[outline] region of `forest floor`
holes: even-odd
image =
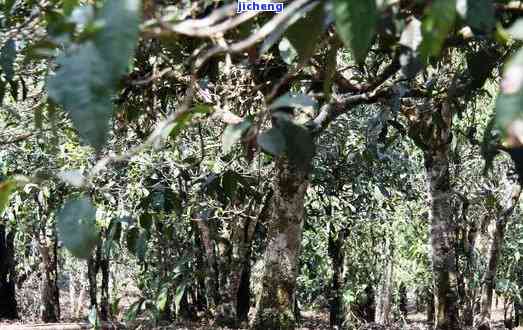
[[[0,321],[0,330],[28,330],[32,329],[39,330],[77,330],[90,329],[89,324],[81,322],[77,323],[41,324],[36,324],[16,322],[4,322]],[[362,330],[428,330],[425,320],[425,313],[419,313],[412,309],[410,311],[405,322],[398,323],[393,326],[387,327],[369,324],[360,328]],[[328,310],[312,310],[310,311],[302,311],[302,321],[299,330],[329,329],[329,317]],[[173,329],[202,330],[206,330],[210,329],[217,330],[226,330],[229,328],[221,328],[204,321],[198,322],[187,322],[161,327],[153,327],[145,322],[137,326],[130,327],[137,329],[154,329],[158,330],[162,329],[169,330]],[[502,330],[506,329],[503,324],[503,304],[499,303],[496,307],[494,303],[493,323],[496,330]],[[513,330],[523,330],[523,327],[518,327]],[[115,328],[126,329],[123,327],[113,327]]]

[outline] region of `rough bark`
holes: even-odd
[[[57,243],[56,234],[54,226],[49,230],[50,234],[48,238],[47,222],[46,215],[41,218],[41,223],[39,243],[40,255],[41,255],[42,283],[41,298],[42,302],[41,309],[41,313],[40,317],[43,322],[58,322],[60,319],[59,290],[57,281],[58,277]]]
[[[385,248],[386,254],[384,262],[384,269],[383,273],[379,287],[377,297],[375,318],[375,322],[379,324],[389,325],[391,322],[390,316],[391,306],[392,290],[393,268],[393,248],[391,244],[391,240],[389,236],[386,241]]]
[[[428,290],[426,290],[427,308],[427,323],[429,326],[431,329],[435,322],[435,309],[434,294]]]
[[[458,315],[458,302],[455,248],[455,225],[452,220],[449,171],[448,146],[445,142],[442,147],[428,151],[425,156],[425,165],[429,182],[429,189],[431,226],[430,235],[432,251],[432,265],[434,278],[435,310],[435,329],[448,330],[460,329]]]
[[[483,287],[482,289],[479,320],[477,327],[481,330],[491,330],[491,318],[493,293],[495,286],[495,279],[498,261],[504,236],[506,225],[519,199],[521,192],[521,184],[515,180],[505,182],[505,193],[503,205],[500,206],[501,211],[495,220],[489,225],[489,235],[487,255],[487,266],[482,279]]]
[[[298,260],[301,248],[301,242],[304,217],[304,199],[308,184],[308,172],[291,164],[286,158],[281,158],[276,161],[275,175],[273,185],[272,211],[268,228],[268,242],[264,259],[264,273],[262,279],[262,288],[256,302],[256,312],[253,324],[253,329],[295,329],[295,320],[294,313],[296,279],[298,272]]]
[[[330,311],[330,323],[331,327],[338,326],[336,327],[341,327],[344,321],[343,304],[343,276],[344,260],[345,256],[343,246],[345,239],[345,230],[336,231],[334,226],[330,225],[329,236],[329,255],[332,261],[332,269],[333,273],[331,283],[331,287],[329,303]]]
[[[3,223],[0,222],[0,319],[14,319],[18,318],[17,309],[17,305],[15,291],[16,278],[15,273],[14,242],[14,231],[7,232],[6,227]]]
[[[106,322],[110,317],[110,312],[109,279],[110,272],[109,265],[109,260],[103,255],[102,242],[100,241],[97,246],[95,254],[88,261],[87,274],[88,272],[89,291],[90,309],[95,308],[101,320]],[[100,302],[98,302],[98,284],[97,277],[101,270],[102,276],[100,290]]]
[[[220,304],[219,285],[219,273],[217,270],[217,261],[214,244],[213,242],[215,234],[211,224],[206,219],[197,219],[195,222],[199,230],[199,237],[205,253],[204,258],[207,265],[206,271],[207,275],[205,279],[205,285],[207,292],[207,300],[209,309],[213,310]]]
[[[519,326],[523,325],[523,304],[522,304],[518,302],[514,302],[514,311],[515,317],[514,326],[518,327]]]
[[[240,305],[239,299],[242,276],[245,266],[249,264],[247,259],[250,255],[251,243],[255,227],[255,222],[248,218],[242,219],[241,218],[234,222],[229,222],[229,235],[228,239],[229,245],[225,254],[220,256],[221,265],[220,270],[222,274],[222,279],[220,288],[222,300],[217,312],[216,319],[218,324],[233,327],[238,327],[243,318],[245,321],[245,307],[248,313],[248,306]],[[242,315],[240,317],[240,308]]]
[[[449,145],[452,140],[451,130],[452,126],[453,112],[448,101],[440,104],[428,103],[416,109],[415,113],[410,117],[409,134],[424,153],[425,167],[427,175],[428,197],[430,208],[430,231],[431,257],[434,280],[435,330],[460,330],[458,304],[456,255],[455,251],[456,243],[455,231],[456,226],[453,220],[452,207],[452,192],[450,184],[449,163]]]

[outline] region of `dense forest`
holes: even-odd
[[[523,176],[523,47],[523,1],[491,0],[281,0],[282,12],[238,10],[238,0],[0,0],[0,328],[5,329],[385,329],[523,329],[523,226],[520,198]]]

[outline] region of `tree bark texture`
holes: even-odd
[[[276,162],[275,177],[273,183],[272,211],[268,226],[268,243],[264,258],[264,273],[262,279],[262,288],[256,303],[256,312],[253,324],[253,329],[295,329],[295,322],[294,312],[296,279],[298,272],[298,261],[301,250],[301,242],[304,217],[304,199],[308,184],[308,172],[294,165],[285,158],[279,158]]]
[[[456,256],[455,250],[456,244],[456,225],[453,220],[452,207],[452,192],[450,184],[449,159],[449,145],[452,140],[451,130],[452,126],[453,112],[448,102],[445,101],[439,104],[428,103],[417,108],[415,113],[410,117],[409,134],[424,153],[425,167],[427,177],[428,197],[430,208],[430,231],[431,257],[434,280],[435,315],[435,330],[456,330],[461,329],[459,322]]]
[[[332,278],[329,303],[330,307],[330,323],[331,327],[336,326],[340,328],[344,322],[343,301],[343,277],[344,259],[345,257],[343,244],[345,240],[345,230],[336,230],[332,224],[329,231],[329,255],[332,261],[332,269],[333,273]]]
[[[42,301],[41,310],[41,320],[44,322],[58,322],[60,318],[59,290],[58,285],[58,264],[56,231],[53,224],[52,228],[47,228],[47,217],[44,215],[41,219],[39,246],[41,258],[42,281],[41,296]]]
[[[490,224],[488,230],[487,267],[482,278],[483,285],[481,297],[479,321],[476,327],[480,330],[491,330],[491,324],[492,300],[495,287],[495,280],[499,256],[500,256],[502,244],[507,223],[515,208],[519,199],[521,192],[521,184],[514,179],[505,181],[504,200],[499,207],[500,211],[496,218]]]

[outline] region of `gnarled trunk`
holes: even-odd
[[[493,222],[489,225],[489,234],[487,258],[487,268],[484,273],[482,281],[483,285],[481,297],[481,307],[478,325],[477,326],[479,330],[487,330],[492,329],[490,325],[493,293],[495,286],[495,279],[497,268],[498,260],[501,250],[501,246],[503,239],[506,225],[509,218],[512,214],[521,194],[521,186],[519,182],[505,182],[505,199],[503,203],[501,212]]]
[[[15,286],[16,280],[15,271],[14,248],[14,236],[15,232],[12,230],[8,233],[4,224],[0,222],[0,319],[14,319],[18,318],[17,309],[17,305],[15,293]]]
[[[253,325],[253,329],[294,329],[296,320],[294,314],[296,277],[298,273],[298,260],[301,248],[301,243],[304,215],[304,199],[308,184],[308,172],[294,165],[284,158],[280,158],[276,162],[275,176],[273,184],[272,213],[269,221],[268,234],[268,242],[264,259],[264,273],[262,279],[262,288],[256,302],[256,313]]]

